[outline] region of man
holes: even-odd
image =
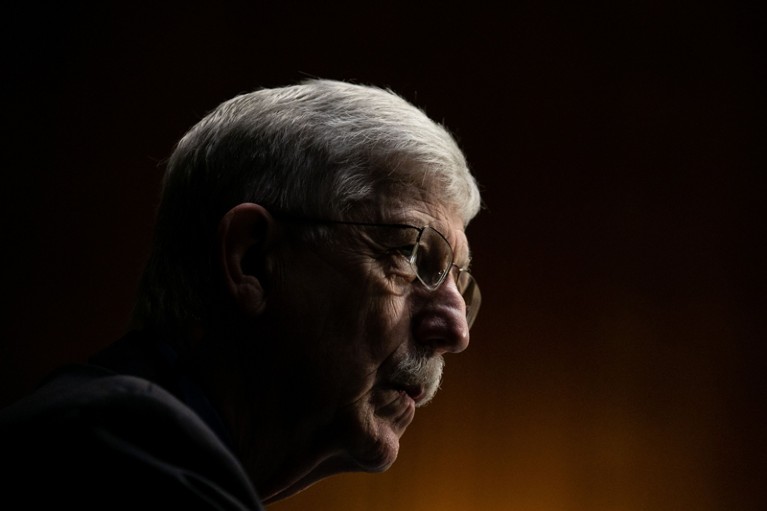
[[[400,439],[418,407],[432,399],[440,381],[444,354],[464,351],[481,298],[469,271],[470,253],[464,229],[481,205],[477,187],[455,142],[445,130],[398,96],[381,89],[316,79],[300,85],[242,95],[222,104],[183,136],[169,162],[153,250],[143,278],[131,333],[82,367],[66,368],[33,395],[0,414],[1,445],[6,489],[31,507],[41,503],[105,509],[167,504],[175,509],[255,509],[301,490],[324,477],[344,471],[384,471],[396,460]]]

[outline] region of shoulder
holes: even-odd
[[[26,488],[26,496],[34,500],[46,499],[55,494],[57,505],[71,499],[79,507],[127,508],[167,500],[176,508],[203,509],[259,509],[255,494],[241,466],[223,443],[191,409],[151,381],[132,376],[115,374],[100,368],[82,366],[68,369],[53,378],[35,393],[0,413],[0,446],[5,458],[0,463],[11,474],[15,489]]]

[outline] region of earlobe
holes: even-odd
[[[266,258],[271,246],[274,229],[274,220],[267,210],[258,204],[250,203],[242,203],[229,210],[219,222],[219,255],[226,291],[242,314],[248,317],[257,317],[263,312],[267,300],[265,284],[268,282]]]

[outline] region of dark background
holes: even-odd
[[[273,509],[425,510],[755,510],[767,507],[767,372],[764,323],[765,266],[764,235],[764,17],[751,6],[729,2],[637,2],[516,2],[492,8],[475,1],[456,4],[218,2],[214,5],[122,2],[41,4],[9,7],[3,23],[4,142],[2,192],[2,291],[0,335],[0,405],[21,396],[55,365],[79,360],[120,336],[126,327],[138,278],[148,250],[164,161],[183,132],[220,101],[258,87],[290,84],[312,75],[391,87],[453,130],[483,188],[486,208],[468,230],[485,301],[468,352],[449,360],[441,396],[421,412],[403,440],[399,462],[385,475],[340,475]]]

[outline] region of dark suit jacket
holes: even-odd
[[[103,358],[137,370],[117,372],[112,368],[94,365],[70,367],[60,372],[33,394],[0,412],[0,481],[2,509],[84,509],[263,510],[255,492],[242,468],[222,439],[220,424],[202,419],[200,414],[182,401],[184,395],[173,395],[156,381],[181,382],[175,390],[188,396],[195,395],[174,371],[173,364],[146,354],[156,352],[155,342],[134,336],[123,341],[117,352]],[[144,371],[159,377],[150,379],[125,373]],[[201,414],[215,417],[215,412],[208,411]]]

